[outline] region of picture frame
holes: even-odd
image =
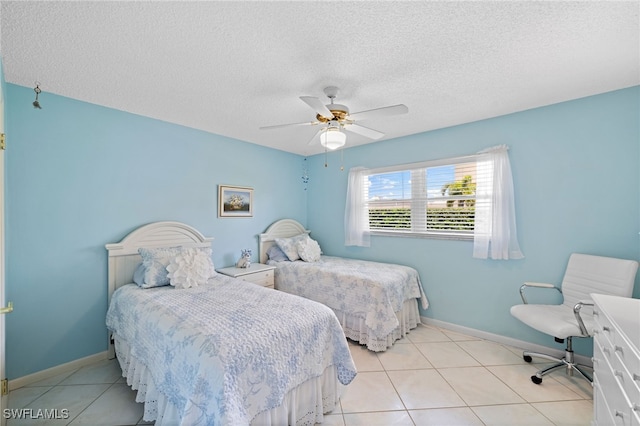
[[[219,185],[218,188],[218,217],[253,217],[253,188],[241,186]]]

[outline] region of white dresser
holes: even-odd
[[[595,323],[593,364],[594,368],[594,411],[593,424],[601,426],[618,425],[640,426],[640,300],[629,298],[592,294],[595,303],[594,312]]]

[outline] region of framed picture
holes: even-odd
[[[219,217],[253,217],[253,188],[245,187],[222,185],[218,185],[218,195]]]

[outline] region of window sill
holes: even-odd
[[[442,233],[432,232],[427,233],[415,232],[391,231],[372,230],[369,235],[376,236],[395,237],[414,238],[437,239],[450,240],[473,241],[473,235],[465,234]]]

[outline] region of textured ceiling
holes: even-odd
[[[358,123],[385,133],[387,139],[470,122],[640,84],[640,2],[532,2],[528,1],[468,2],[393,1],[319,2],[217,2],[147,2],[2,1],[0,48],[3,57],[6,82],[32,87],[37,80],[43,91],[39,98],[45,113],[48,92],[304,155],[322,152],[322,147],[307,145],[317,130],[312,126],[259,130],[263,126],[314,120],[315,112],[298,97],[315,96],[324,100],[323,87],[334,85],[340,88],[337,100],[355,112],[402,103],[408,106],[409,114]],[[347,147],[369,142],[365,137],[349,133]]]

